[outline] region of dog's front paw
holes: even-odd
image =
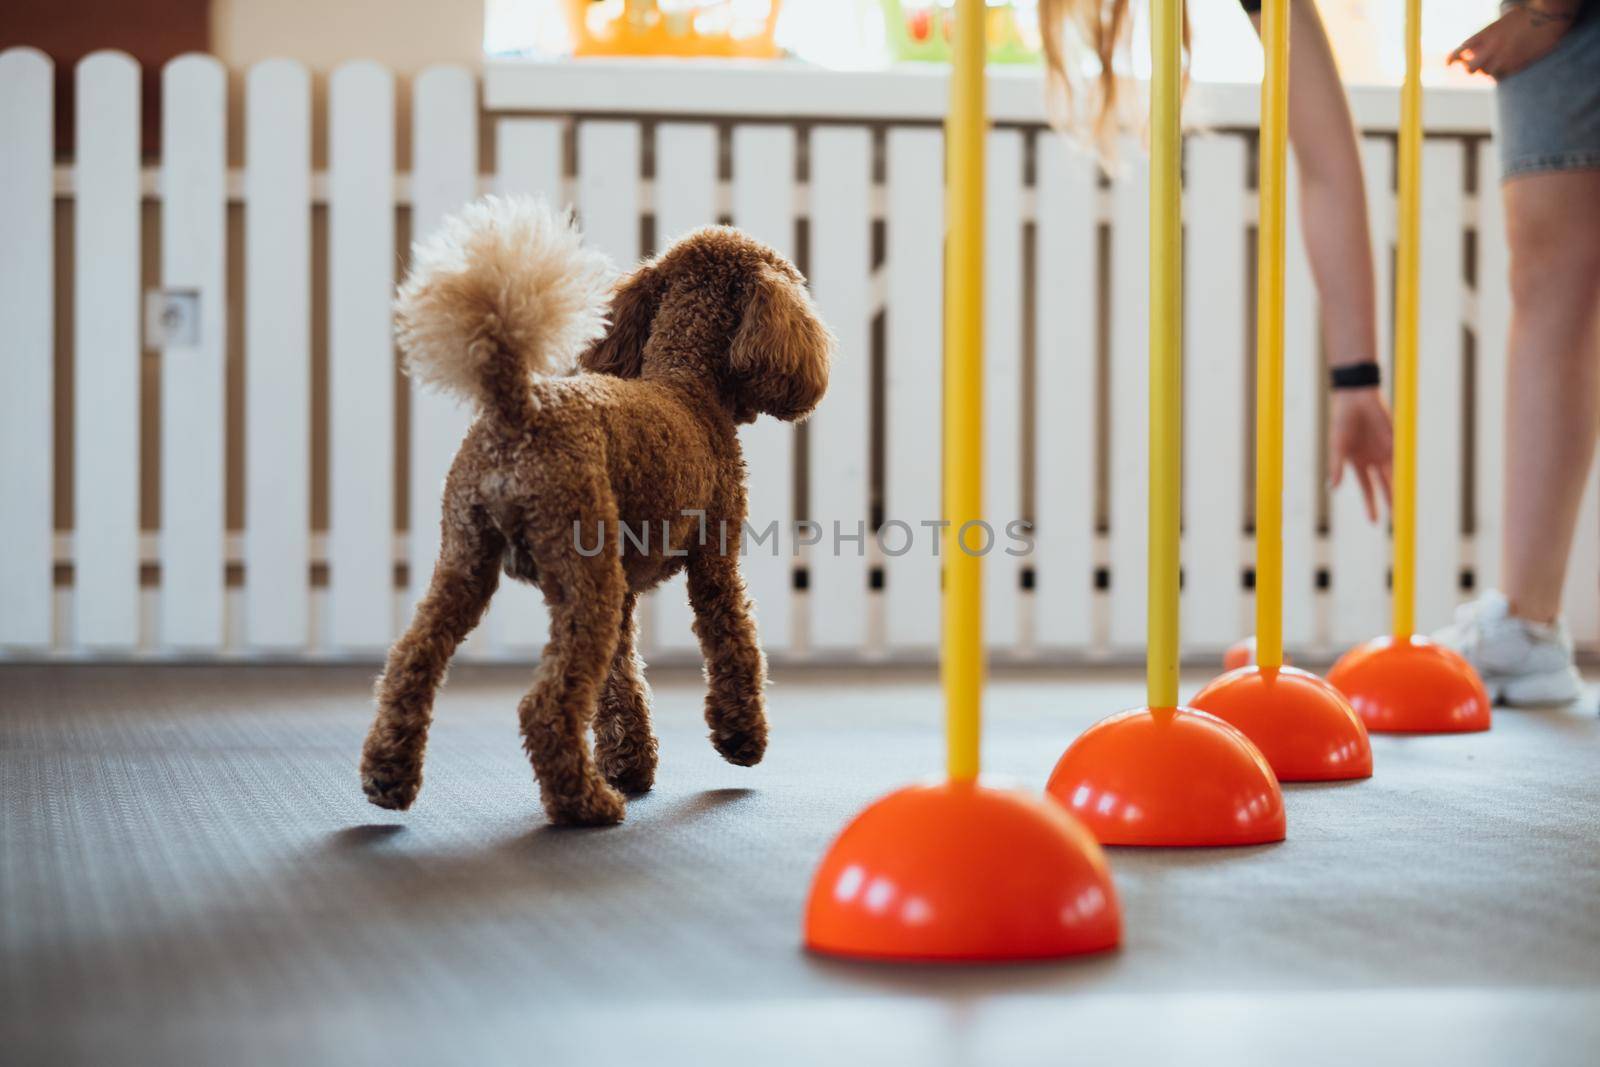
[[[764,716],[758,712],[753,716],[747,716],[733,722],[724,720],[713,725],[711,739],[714,747],[728,762],[742,766],[750,766],[760,762],[767,746],[767,726]]]
[[[360,761],[360,774],[363,791],[372,804],[389,810],[405,810],[415,801],[422,784],[422,759],[424,738],[411,731],[395,729],[381,716],[365,740]]]
[[[551,821],[556,825],[580,827],[596,827],[616,825],[624,820],[626,808],[624,797],[609,784],[597,777],[589,781],[576,793],[570,796],[553,794],[547,790],[544,795],[544,805]]]
[[[363,760],[361,775],[362,789],[370,803],[382,808],[393,810],[406,810],[411,806],[420,790],[422,779],[420,768],[408,767],[396,761]]]

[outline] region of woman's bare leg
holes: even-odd
[[[1600,169],[1539,173],[1511,179],[1503,190],[1511,262],[1512,312],[1506,390],[1506,445],[1502,582],[1514,616],[1536,622],[1550,622],[1560,614],[1563,581],[1600,424]]]

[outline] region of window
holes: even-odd
[[[779,19],[778,42],[788,54],[818,65],[843,69],[882,66],[889,62],[880,0],[790,0]],[[1318,5],[1347,81],[1357,84],[1397,84],[1404,73],[1401,40],[1405,0],[1321,0]],[[1254,82],[1262,73],[1260,45],[1236,0],[1189,0],[1195,43],[1193,77],[1200,82]],[[567,0],[486,0],[484,49],[490,55],[557,57],[572,52]],[[1457,44],[1496,16],[1495,0],[1423,0],[1425,81],[1442,84],[1488,84],[1482,79],[1471,79],[1458,68],[1445,69],[1442,61]],[[1136,40],[1143,40],[1145,0],[1134,0]],[[1020,0],[1018,18],[1032,18],[1032,0]],[[1135,47],[1136,71],[1146,68],[1143,49]],[[608,0],[620,9],[625,0]],[[675,0],[654,0],[670,7]]]

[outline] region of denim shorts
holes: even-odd
[[[1583,8],[1578,21],[1549,53],[1524,69],[1497,82],[1498,136],[1503,179],[1539,172],[1600,168],[1600,2],[1590,0]]]

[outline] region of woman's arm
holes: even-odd
[[[1313,0],[1290,0],[1290,47],[1289,134],[1299,173],[1302,229],[1322,311],[1323,338],[1331,367],[1376,361],[1377,343],[1373,257],[1358,137],[1328,39]],[[1393,431],[1380,388],[1335,391],[1330,421],[1330,484],[1339,485],[1345,465],[1352,467],[1365,496],[1369,516],[1376,519],[1376,487],[1388,497]]]

